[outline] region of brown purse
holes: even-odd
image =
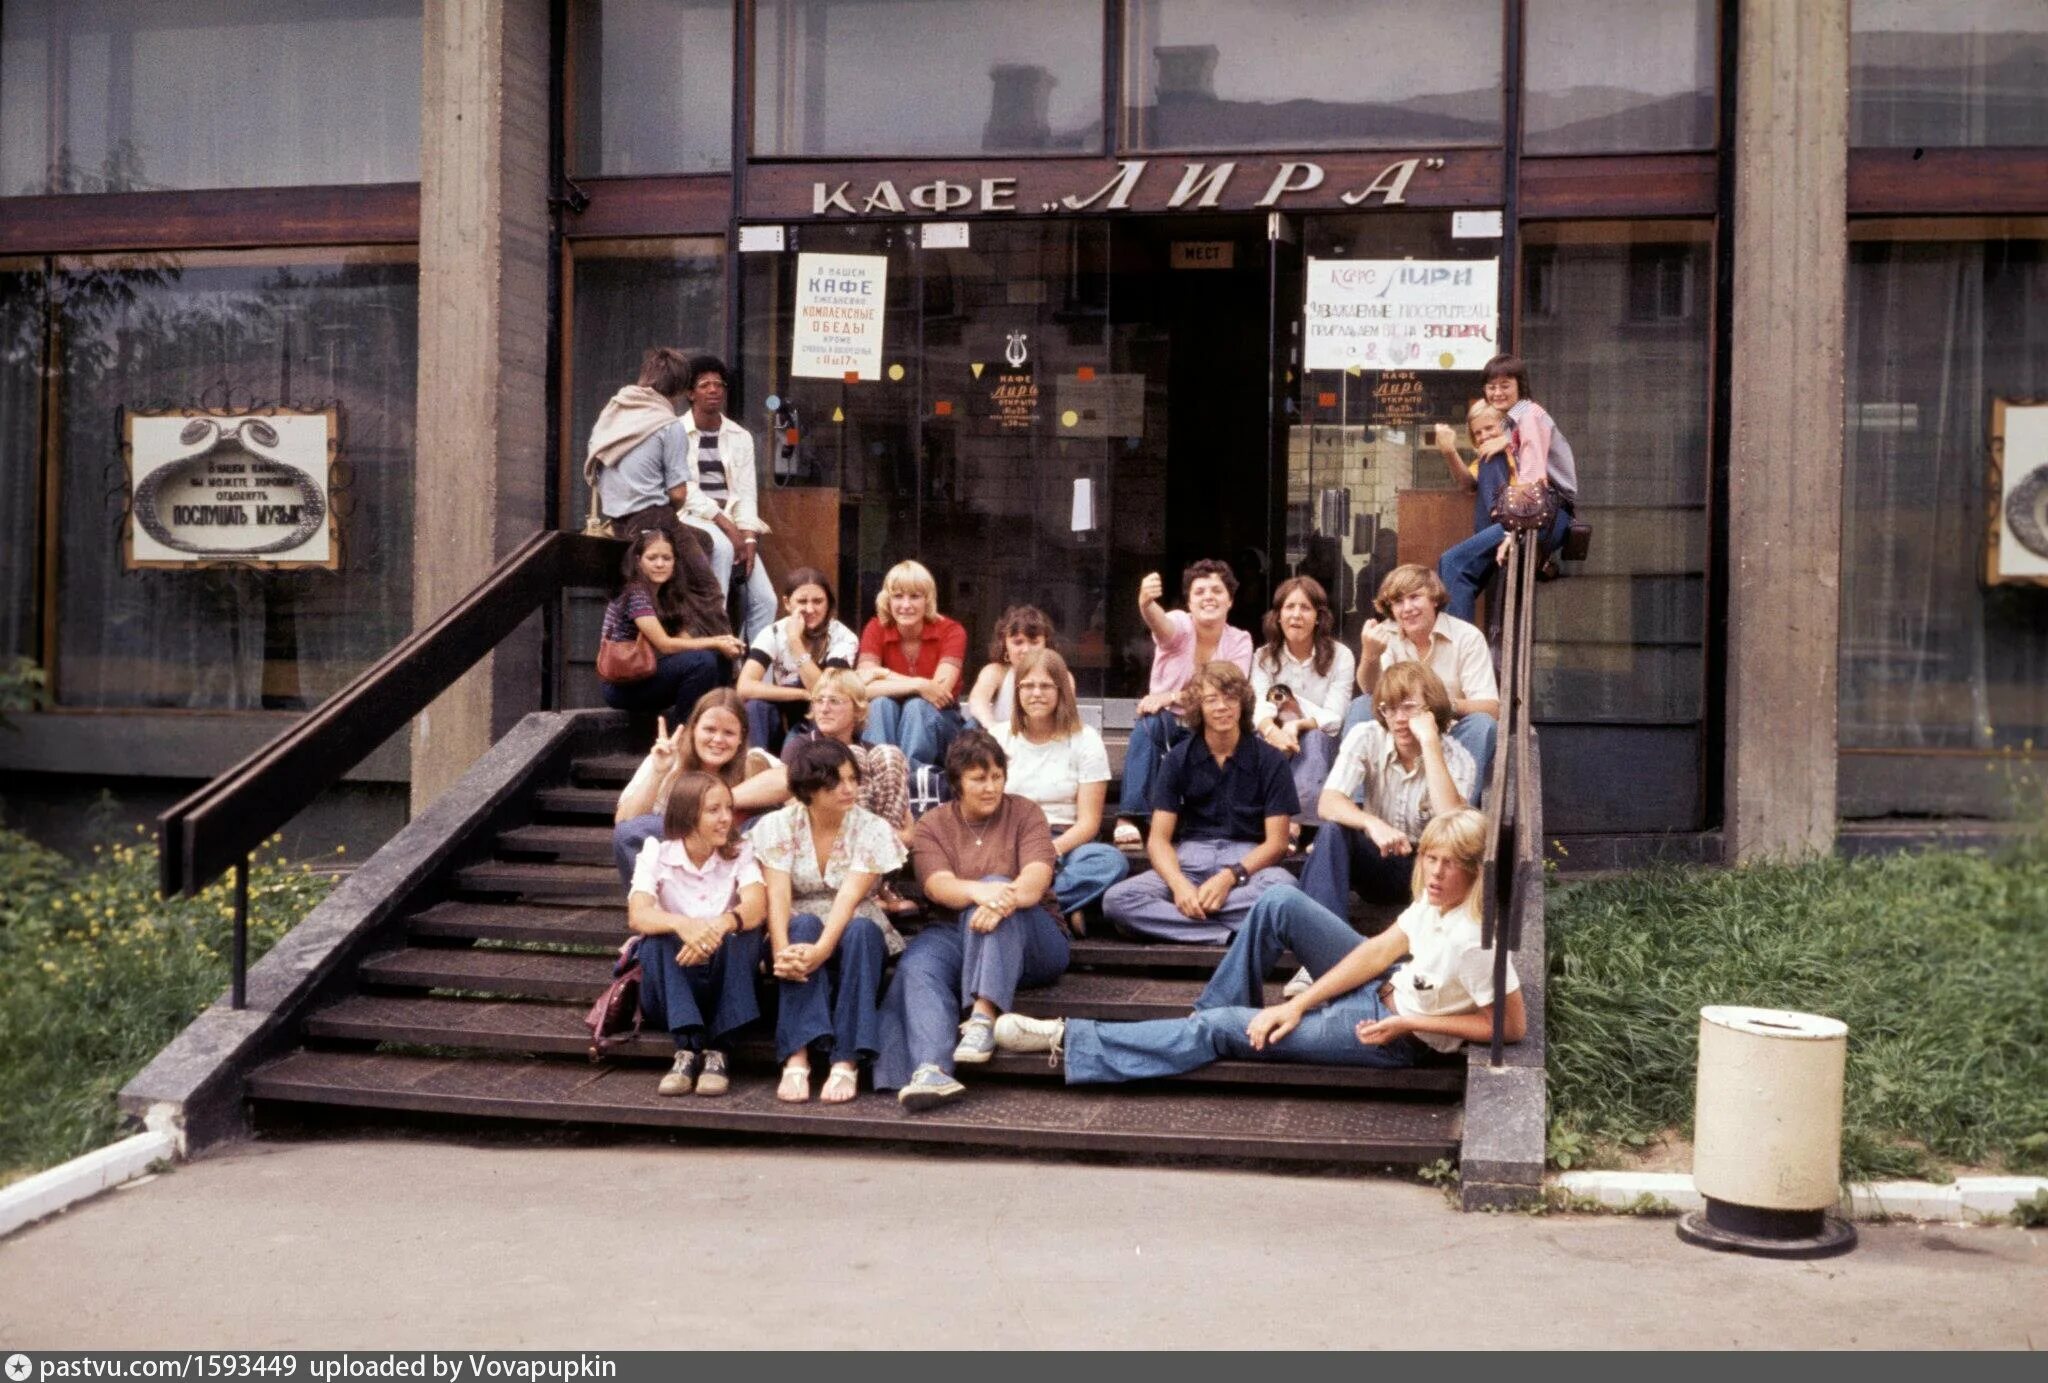
[[[608,684],[634,683],[653,676],[657,661],[653,647],[643,632],[636,632],[633,640],[602,639],[596,663],[597,676]]]
[[[1510,532],[1547,531],[1558,511],[1558,497],[1546,481],[1523,482],[1517,478],[1511,449],[1506,455],[1509,480],[1495,498],[1491,518]]]
[[[639,1001],[642,975],[638,954],[642,939],[635,935],[623,945],[614,968],[614,978],[593,1004],[583,1020],[593,1036],[588,1055],[593,1062],[605,1056],[616,1042],[637,1036],[641,1030],[643,1016]]]

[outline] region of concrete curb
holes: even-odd
[[[1856,1220],[1906,1219],[1947,1223],[1970,1223],[2006,1219],[2018,1204],[2048,1190],[2048,1176],[1965,1177],[1948,1184],[1908,1181],[1853,1184],[1845,1197],[1845,1214]],[[1677,1214],[1701,1209],[1704,1203],[1689,1173],[1578,1171],[1556,1174],[1548,1184],[1572,1199],[1592,1201],[1605,1208]]]
[[[172,1133],[154,1130],[137,1134],[30,1177],[0,1191],[0,1237],[146,1173],[156,1162],[174,1160],[177,1149]]]

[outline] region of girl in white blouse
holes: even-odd
[[[763,629],[753,640],[739,674],[737,692],[746,703],[750,741],[773,755],[780,752],[787,732],[809,724],[810,697],[827,668],[852,668],[858,655],[858,635],[835,618],[836,600],[827,576],[813,567],[798,567],[789,572],[782,583],[783,616]]]
[[[1070,670],[1060,653],[1043,648],[1025,652],[1016,660],[1016,717],[992,730],[1008,757],[1006,793],[1033,801],[1042,809],[1053,832],[1058,863],[1053,884],[1059,907],[1076,935],[1086,935],[1082,912],[1128,874],[1129,863],[1117,848],[1098,842],[1111,772],[1101,734],[1080,719]]]
[[[1253,656],[1252,683],[1256,701],[1254,729],[1266,742],[1289,758],[1298,797],[1304,809],[1296,819],[1305,824],[1320,824],[1315,806],[1335,756],[1357,664],[1351,651],[1334,637],[1335,617],[1323,587],[1312,577],[1298,576],[1280,584],[1264,623],[1265,644]]]

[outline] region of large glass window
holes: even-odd
[[[1702,150],[1715,143],[1716,0],[1524,0],[1524,151],[1533,154],[1595,154]]]
[[[41,469],[39,439],[47,321],[43,296],[44,277],[39,264],[0,261],[0,665],[18,656],[39,656],[36,637],[39,483]]]
[[[411,629],[411,531],[417,343],[417,270],[411,249],[304,253],[184,254],[61,262],[53,274],[53,328],[61,345],[54,391],[59,560],[55,592],[56,690],[60,704],[79,707],[302,708],[318,703]],[[124,410],[176,407],[250,408],[267,404],[338,408],[340,433],[331,497],[340,557],[337,569],[261,570],[230,566],[132,570],[124,559],[122,537],[129,490],[122,445]]]
[[[1992,401],[2048,398],[2048,221],[1852,224],[1848,281],[1839,735],[1844,748],[1990,749],[2048,742],[2048,587],[1984,584],[1988,434]]]
[[[1712,232],[1705,223],[1525,224],[1520,345],[1531,371],[1532,395],[1550,411],[1573,445],[1579,480],[1579,516],[1594,530],[1588,561],[1567,565],[1567,578],[1539,587],[1534,668],[1535,717],[1545,725],[1545,789],[1555,813],[1579,830],[1685,829],[1703,825],[1701,749],[1708,518]],[[1624,782],[1593,769],[1624,752],[1634,769]]]
[[[417,181],[422,63],[420,0],[56,0],[6,0],[0,23],[0,195],[13,195]]]
[[[1919,147],[2042,146],[2048,138],[2048,6],[2037,0],[1852,0],[1850,141],[1857,146]]]
[[[1102,143],[1104,13],[1100,4],[1066,0],[759,0],[754,28],[755,154],[763,156],[927,156],[1099,151]]]
[[[1132,0],[1126,11],[1124,144],[1135,149],[1285,149],[1498,144],[1502,133],[1502,13],[1499,0],[1441,0],[1422,6],[1395,0],[1273,0],[1254,6],[1235,0]]]
[[[731,160],[733,6],[730,0],[589,0],[571,6],[573,111],[571,167],[586,176],[692,173],[727,169]]]

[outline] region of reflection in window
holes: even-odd
[[[0,195],[417,181],[420,163],[421,0],[85,0],[7,0],[0,17]]]
[[[1100,5],[1064,0],[759,0],[754,27],[755,153],[762,156],[959,155],[1052,151],[1097,152],[1101,149],[1103,15]]]
[[[1525,0],[1525,57],[1524,152],[1536,154],[1594,154],[1701,150],[1713,147],[1715,135],[1716,0]]]
[[[1568,579],[1543,586],[1536,602],[1535,715],[1556,727],[1546,738],[1546,782],[1569,783],[1581,763],[1561,763],[1578,747],[1581,725],[1637,727],[1626,742],[1645,776],[1607,819],[1595,783],[1574,788],[1569,810],[1576,829],[1684,829],[1701,825],[1700,747],[1707,546],[1711,231],[1705,224],[1669,223],[1525,224],[1527,282],[1542,281],[1546,312],[1524,316],[1519,335],[1534,395],[1552,413],[1574,447],[1580,485],[1579,516],[1594,529],[1589,561],[1571,565]]]
[[[2048,6],[2037,0],[1855,0],[1851,7],[1851,144],[1857,146],[1918,147],[2048,146]]]
[[[573,245],[569,414],[570,439],[564,454],[578,459],[565,501],[567,522],[580,523],[588,497],[579,470],[585,443],[605,402],[622,386],[635,382],[645,352],[655,346],[673,346],[690,353],[723,353],[725,292],[723,240],[710,238],[583,242]],[[727,405],[736,420],[758,429],[761,420],[744,412],[742,399],[735,397]]]
[[[730,166],[733,75],[731,71],[733,7],[729,0],[587,0],[572,6],[573,171],[586,175],[634,175],[720,171]]]
[[[40,399],[46,331],[41,269],[0,264],[0,667],[19,656],[39,657],[35,620],[37,600],[37,537]]]
[[[1136,149],[1411,147],[1500,143],[1502,128],[1502,20],[1499,0],[1441,0],[1426,6],[1391,0],[1273,0],[1253,7],[1238,0],[1131,0],[1126,14],[1124,143]]]
[[[1994,748],[2048,742],[2048,588],[2018,585],[1983,586],[1988,428],[1992,400],[2048,398],[2048,222],[2018,223],[1867,223],[1853,229],[1848,283],[1839,736],[1844,748]]]
[[[410,631],[415,394],[417,367],[417,268],[407,251],[335,251],[282,263],[274,255],[152,256],[60,266],[55,287],[62,354],[59,483],[61,552],[58,580],[56,690],[60,704],[91,707],[302,708],[318,703]],[[122,409],[222,405],[338,405],[341,433],[332,501],[342,559],[339,570],[262,571],[228,567],[129,571],[121,554],[127,487],[121,443]]]

